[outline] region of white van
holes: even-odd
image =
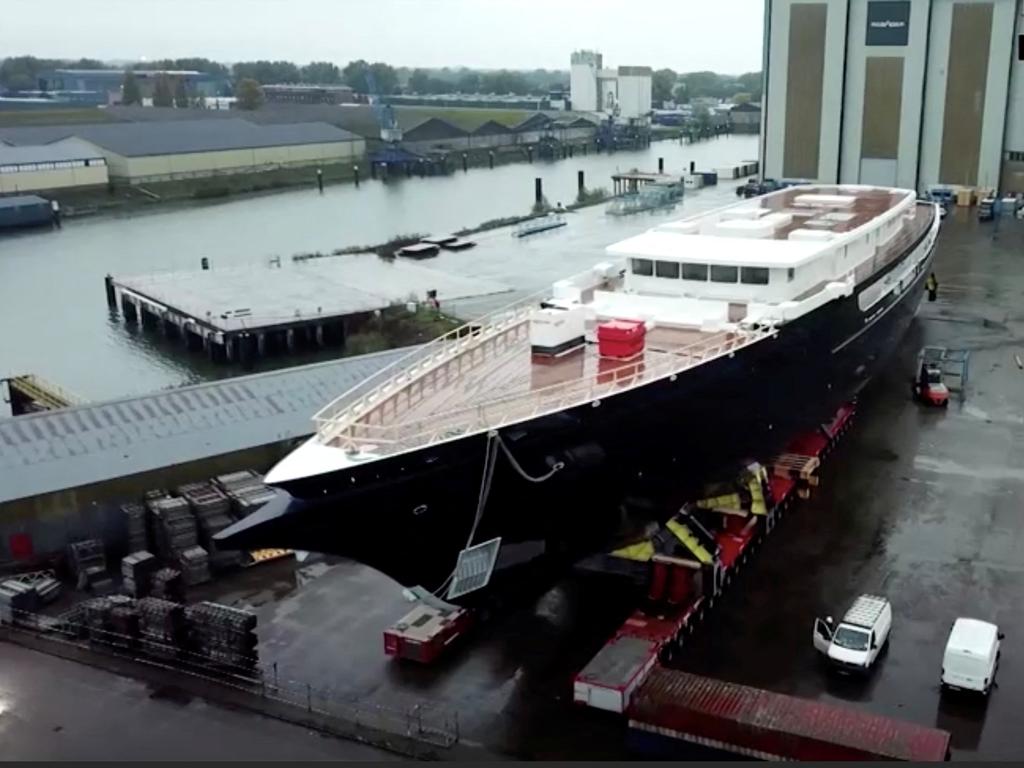
[[[994,684],[1000,656],[1000,642],[1004,636],[993,623],[968,618],[958,618],[952,626],[943,657],[941,683],[944,688],[978,691],[987,696]]]
[[[826,656],[829,662],[839,671],[864,672],[871,667],[888,641],[892,623],[892,610],[889,601],[883,597],[871,595],[861,595],[854,602],[838,626],[834,626],[831,618],[815,620],[813,635],[814,647]]]

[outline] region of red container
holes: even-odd
[[[634,695],[627,711],[631,730],[676,740],[693,742],[759,759],[808,760],[880,760],[944,761],[949,759],[950,734],[945,731],[868,713],[855,709],[785,695],[657,667],[651,671]]]
[[[597,335],[600,355],[623,359],[630,359],[643,353],[646,333],[646,327],[643,322],[617,319],[600,323],[597,327]]]

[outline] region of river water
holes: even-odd
[[[0,237],[0,306],[5,325],[0,335],[0,377],[33,372],[88,400],[105,399],[236,374],[241,370],[211,363],[152,333],[130,332],[106,307],[103,276],[198,269],[201,256],[209,258],[213,267],[266,264],[277,255],[378,243],[402,233],[445,233],[495,218],[526,213],[533,203],[534,177],[542,177],[546,199],[567,204],[575,198],[578,170],[584,170],[587,188],[611,187],[610,174],[635,168],[654,171],[661,156],[667,173],[682,172],[693,160],[699,170],[731,165],[757,156],[757,136],[732,136],[692,145],[660,141],[643,150],[455,172],[450,176],[363,182],[358,189],[349,184],[327,187],[322,195],[312,188],[216,203],[67,221],[62,230],[29,232]],[[455,258],[441,257],[424,265],[498,277],[516,288],[539,288],[549,277],[569,274],[579,266],[550,258],[552,253],[584,250],[588,264],[603,246],[653,225],[651,216],[609,217],[597,206],[573,215],[568,231],[532,236],[530,246],[510,254],[507,232],[482,234],[480,247]],[[722,198],[729,190],[720,188],[692,194],[667,217],[677,217]],[[263,365],[278,366],[317,359],[312,357],[266,360]],[[505,247],[484,248],[488,241]]]

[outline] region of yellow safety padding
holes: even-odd
[[[669,530],[673,533],[702,564],[709,564],[713,562],[712,556],[694,535],[686,525],[673,518],[666,525]]]
[[[625,559],[641,562],[649,562],[653,556],[655,552],[653,544],[650,540],[646,540],[612,551],[611,555]]]
[[[733,509],[742,509],[742,501],[738,493],[723,495],[699,500],[695,503],[697,507],[705,509],[716,509],[720,508]]]

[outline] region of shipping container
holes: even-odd
[[[0,229],[43,225],[52,223],[53,218],[50,202],[38,196],[32,195],[22,195],[9,197],[0,197]]]
[[[817,701],[807,700],[707,678],[683,672],[656,667],[634,693],[627,711],[630,730],[667,737],[659,740],[662,746],[677,741],[723,750],[753,758],[777,760],[890,760],[943,761],[949,759],[950,733],[941,730]]]

